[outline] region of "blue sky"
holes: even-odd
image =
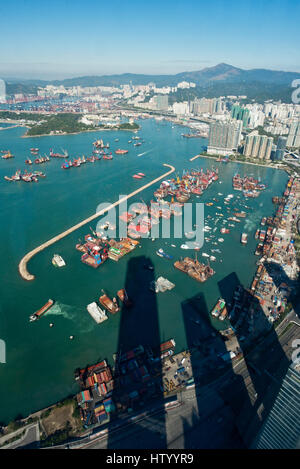
[[[105,0],[12,0],[0,3],[0,77],[46,78],[50,79],[92,74],[133,73],[159,74],[176,73],[188,70],[197,70],[224,62],[243,68],[265,68],[300,72],[299,24],[300,14],[300,0],[228,0],[184,0],[139,0]]]

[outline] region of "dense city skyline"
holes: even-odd
[[[244,1],[231,2],[230,7],[223,1],[214,0],[208,4],[191,0],[187,2],[172,2],[167,0],[161,4],[155,0],[149,4],[133,1],[127,4],[114,0],[107,5],[91,0],[85,3],[84,10],[80,2],[56,1],[39,3],[35,0],[30,2],[30,9],[24,0],[15,0],[0,8],[2,23],[0,34],[1,42],[5,44],[0,64],[0,76],[11,77],[51,79],[93,74],[98,75],[126,73],[169,74],[202,69],[224,61],[242,68],[264,68],[288,71],[299,71],[299,50],[295,39],[300,5],[294,0],[272,2],[272,9],[264,2],[256,0],[250,4]],[[287,35],[282,29],[285,24],[289,25]]]

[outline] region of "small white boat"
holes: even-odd
[[[222,238],[218,238],[219,243],[220,242],[224,242],[224,239]]]
[[[216,261],[216,257],[214,256],[210,256],[210,260],[212,261]]]
[[[209,254],[208,254],[204,252],[202,254],[203,257],[210,257]]]
[[[181,247],[181,249],[189,249],[189,247],[185,244],[183,244],[179,247]]]
[[[57,267],[62,267],[66,265],[66,264],[64,260],[60,255],[56,254],[55,253],[52,259],[52,264]]]

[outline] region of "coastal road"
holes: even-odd
[[[38,423],[34,423],[26,428],[25,430],[25,434],[19,439],[13,442],[2,447],[1,449],[14,449],[31,446],[36,445],[40,440],[40,436],[39,425]],[[14,437],[14,433],[13,433],[9,435],[10,439]],[[24,432],[24,428],[19,430],[21,431],[19,432]]]
[[[146,417],[141,421],[109,435],[109,445],[117,449],[134,448],[139,449],[146,448],[166,448],[182,449],[187,448],[230,448],[245,447],[236,431],[235,422],[237,416],[232,412],[242,390],[246,390],[249,397],[250,405],[249,411],[252,412],[257,398],[256,384],[252,381],[248,367],[249,361],[255,363],[255,367],[258,371],[260,385],[265,386],[266,392],[276,380],[280,381],[280,369],[279,362],[283,357],[281,351],[282,349],[289,361],[293,350],[292,345],[295,338],[299,338],[300,330],[296,324],[291,323],[291,327],[282,333],[279,339],[280,346],[274,348],[274,335],[268,337],[251,352],[247,358],[240,361],[229,371],[209,385],[184,391],[180,394],[183,405],[177,408],[169,410],[159,418]],[[90,442],[83,447],[92,449],[107,448],[108,439],[106,436],[101,439]],[[257,429],[252,427],[251,432],[247,439],[251,439]],[[149,431],[151,435],[151,441],[149,441]]]

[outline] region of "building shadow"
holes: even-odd
[[[194,386],[188,386],[182,393],[182,398],[189,410],[189,414],[182,419],[184,433],[182,441],[178,441],[179,448],[202,449],[244,448],[244,444],[237,430],[235,422],[235,416],[227,399],[219,394],[219,388],[222,382],[220,376],[226,374],[224,380],[229,381],[233,379],[239,380],[236,384],[240,390],[241,397],[244,401],[248,398],[242,385],[241,379],[234,376],[231,361],[227,358],[226,339],[212,324],[204,295],[201,293],[182,303],[182,313],[188,349],[191,353],[190,358],[194,382]],[[210,386],[211,382],[217,382],[216,386]]]
[[[131,307],[121,304],[118,344],[114,367],[114,389],[111,397],[116,410],[118,410],[118,418],[112,418],[108,428],[108,448],[131,448],[135,449],[150,448],[166,448],[166,437],[164,400],[162,380],[162,365],[160,355],[160,333],[156,293],[148,288],[155,279],[155,271],[150,259],[143,256],[133,257],[128,261],[126,279],[124,287],[132,303]],[[128,425],[125,429],[116,430],[116,422],[120,425]]]
[[[267,307],[265,298],[271,294],[269,285],[263,283],[259,284],[260,293],[244,288],[240,283],[237,275],[233,272],[218,283],[221,296],[229,303],[229,321],[234,333],[231,349],[244,360],[235,364],[236,358],[233,359],[234,375],[233,381],[230,380],[219,388],[218,392],[226,401],[232,409],[236,418],[236,425],[246,447],[250,446],[272,408],[290,363],[280,343],[273,325],[268,318],[266,313]],[[235,284],[235,290],[231,290]]]
[[[279,292],[282,296],[286,296],[287,303],[290,303],[296,315],[300,318],[300,280],[299,276],[295,279],[291,280],[288,276],[285,271],[281,265],[275,262],[271,261],[272,262],[265,262],[264,266],[268,274],[272,279],[276,287],[278,294]],[[290,294],[293,290],[295,293]]]

